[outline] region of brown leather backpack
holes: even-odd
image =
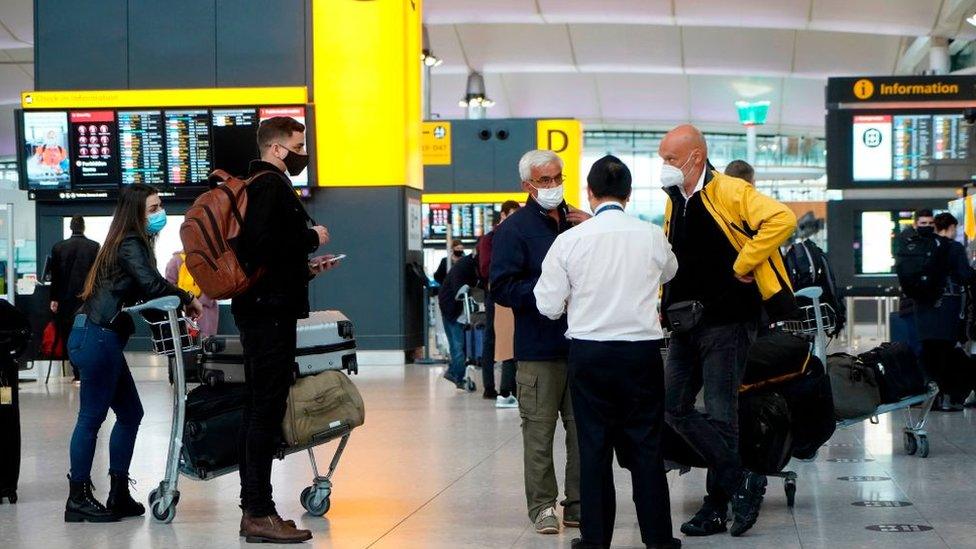
[[[212,175],[222,181],[217,186],[199,196],[187,212],[179,231],[186,256],[185,265],[204,294],[214,299],[227,299],[241,294],[251,286],[258,276],[249,277],[238,260],[234,246],[243,224],[248,202],[246,188],[253,180],[269,172],[260,172],[245,181],[235,177],[222,170],[215,170]]]

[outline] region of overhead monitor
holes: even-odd
[[[268,107],[259,109],[259,121],[262,122],[274,117],[290,117],[302,124],[306,126],[306,138],[311,133],[307,131],[307,127],[304,107],[298,106],[294,107]],[[308,168],[306,167],[299,175],[295,176],[288,175],[292,183],[296,187],[308,186]]]
[[[74,185],[82,187],[107,187],[118,186],[120,174],[119,170],[118,131],[115,112],[111,110],[98,110],[94,111],[73,111],[69,112],[71,149],[74,160],[72,164],[72,173]]]
[[[162,113],[158,110],[140,110],[136,111],[118,111],[121,169],[121,184],[126,185],[137,183],[160,185],[166,183],[165,156],[165,149]]]
[[[250,161],[259,157],[259,153],[256,141],[256,136],[258,125],[258,114],[256,108],[241,108],[239,109],[213,109],[212,114],[212,138],[213,168],[223,170],[234,176],[243,176],[247,174]]]
[[[206,109],[196,109],[192,110],[166,110],[165,115],[168,184],[176,186],[184,186],[194,184],[205,184],[211,171],[211,157],[210,112]]]
[[[26,112],[23,117],[21,150],[24,160],[26,184],[33,188],[64,189],[70,187],[71,177],[71,159],[68,138],[68,114],[65,110],[54,112]]]
[[[491,230],[500,215],[501,205],[488,203],[483,204],[465,203],[456,204],[424,204],[422,212],[422,232],[425,245],[433,246],[446,243],[447,224],[451,224],[451,238],[460,240],[465,244],[473,244],[482,236]]]

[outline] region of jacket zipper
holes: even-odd
[[[200,220],[196,218],[191,217],[188,219],[198,225],[202,234],[213,257],[217,257],[219,255],[216,248],[211,239],[206,229],[203,224]]]

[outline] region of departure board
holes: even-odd
[[[852,125],[853,143],[853,181],[940,181],[956,179],[969,180],[973,156],[970,150],[972,130],[961,114],[948,113],[944,114],[914,114],[854,115]]]
[[[110,110],[99,111],[71,111],[69,115],[71,130],[71,143],[75,160],[72,165],[74,185],[117,186],[119,177],[118,168],[115,112]]]
[[[258,114],[256,108],[248,109],[213,109],[212,114],[212,147],[213,169],[221,169],[233,175],[240,176],[246,175],[250,161],[259,158],[259,153],[256,141],[258,125]]]
[[[165,112],[168,175],[170,184],[178,186],[205,182],[211,170],[210,150],[211,146],[210,127],[210,115],[207,109],[199,110],[171,111]]]
[[[160,111],[118,111],[121,171],[121,183],[126,184],[140,183],[158,185],[166,183],[164,140],[162,115]]]

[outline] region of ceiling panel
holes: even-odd
[[[710,123],[738,124],[738,115],[734,103],[738,100],[748,100],[752,101],[767,100],[771,101],[768,119],[771,124],[778,124],[782,105],[781,97],[782,79],[772,78],[734,77],[703,75],[691,75],[689,79],[690,112],[692,120]]]
[[[809,29],[822,30],[858,32],[870,32],[874,34],[905,35],[919,36],[928,34],[935,24],[943,0],[813,0]]]
[[[673,24],[671,0],[537,0],[544,20],[549,23],[604,23],[637,24]]]
[[[612,122],[654,121],[659,122],[680,122],[688,119],[688,78],[683,75],[611,74],[594,74],[594,78],[597,86],[603,119]]]
[[[3,24],[0,28],[0,48],[15,48],[33,45],[33,0],[0,0],[0,20]],[[4,40],[11,40],[12,44],[7,44]],[[3,27],[9,29],[9,33],[4,31]]]
[[[830,76],[879,75],[892,74],[898,57],[900,37],[816,31],[798,31],[794,70],[797,75],[824,77]]]
[[[680,32],[677,27],[669,26],[623,25],[589,24],[587,25],[570,25],[569,29],[578,68],[582,72],[681,72],[681,53]]]
[[[459,73],[466,74],[468,69],[454,25],[427,25],[427,29],[431,49],[434,55],[442,60],[442,64],[432,69],[435,73]]]
[[[489,3],[482,0],[425,0],[423,6],[423,14],[425,22],[437,24],[452,23],[544,23],[539,14],[534,0],[493,0]]]
[[[516,73],[502,75],[505,96],[509,102],[511,116],[516,117],[542,118],[549,117],[573,117],[585,119],[600,119],[601,115],[597,98],[597,90],[593,75],[588,74],[568,73],[554,74]],[[489,88],[489,96],[493,93]]]
[[[782,106],[782,124],[786,126],[823,127],[825,112],[825,95],[826,79],[786,78],[783,83]]]
[[[768,75],[783,76],[789,74],[791,70],[794,42],[796,30],[755,29],[745,32],[739,29],[704,27],[690,27],[683,29],[684,59],[686,71],[690,74],[725,74]]]
[[[737,0],[733,2],[727,0],[686,0],[675,2],[675,12],[677,23],[681,25],[727,27],[739,29],[756,27],[794,29],[804,28],[808,20],[810,0]]]
[[[457,29],[466,55],[472,69],[487,72],[536,72],[575,71],[567,26],[561,25],[525,25],[495,24],[493,25],[458,25]]]
[[[33,89],[33,79],[31,75],[32,71],[26,71],[27,68],[34,68],[11,64],[9,65],[0,65],[0,104],[5,104],[20,103],[20,95],[22,91]]]

